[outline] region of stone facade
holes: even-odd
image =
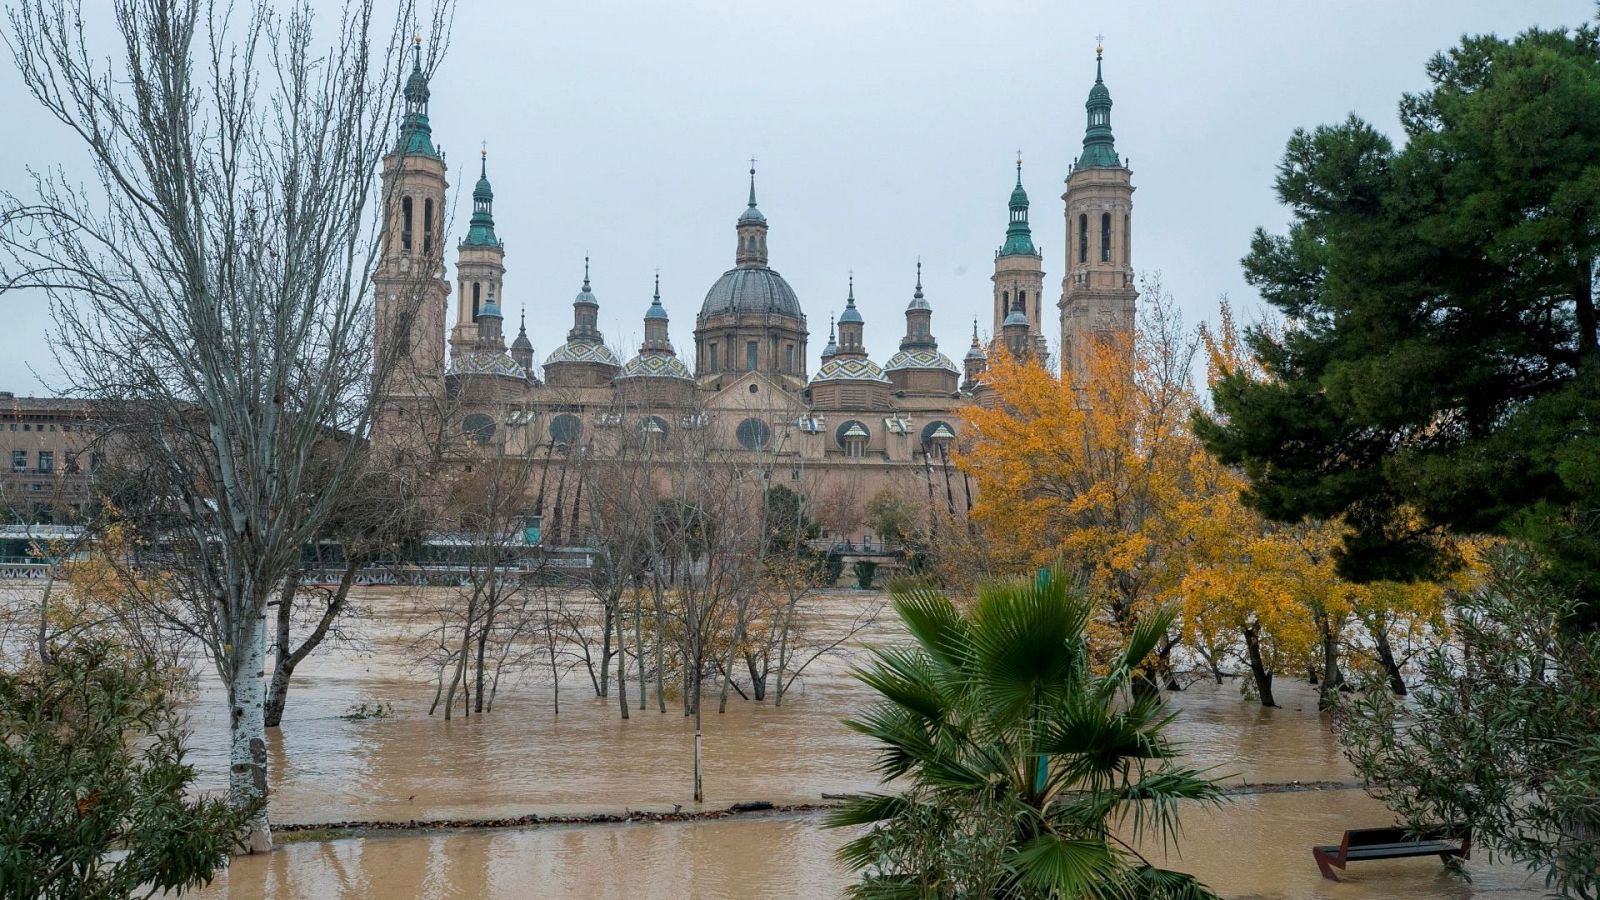
[[[645,341],[625,363],[606,345],[587,262],[566,341],[536,367],[525,327],[508,350],[503,335],[505,249],[494,230],[486,162],[482,163],[469,233],[456,250],[456,325],[450,330],[448,367],[443,357],[445,285],[432,241],[418,246],[416,211],[422,203],[425,228],[439,225],[425,210],[440,208],[446,183],[445,163],[429,142],[425,82],[409,84],[406,126],[383,171],[389,212],[384,259],[375,278],[380,323],[404,281],[426,300],[402,343],[419,378],[399,382],[375,430],[377,443],[399,448],[441,443],[423,433],[437,428],[465,466],[482,455],[535,461],[540,472],[529,514],[557,523],[547,539],[562,540],[560,520],[576,521],[584,473],[600,460],[639,459],[669,469],[676,452],[712,456],[814,498],[832,494],[860,504],[884,487],[954,515],[963,515],[972,501],[965,482],[949,463],[949,450],[962,436],[965,406],[988,399],[981,380],[990,351],[1048,356],[1043,321],[1043,255],[1032,242],[1019,158],[1005,240],[994,258],[994,344],[983,345],[976,326],[960,367],[940,350],[932,334],[933,305],[924,292],[919,262],[898,351],[882,366],[871,358],[852,280],[815,374],[808,372],[808,320],[799,298],[770,262],[769,223],[757,205],[753,163],[746,209],[737,217],[734,265],[710,286],[695,319],[693,360],[680,360],[668,336],[668,312],[659,285],[644,317]],[[1114,239],[1108,259],[1073,257],[1079,231],[1070,229],[1061,309],[1062,365],[1069,365],[1086,329],[1131,327],[1132,294],[1127,237],[1130,188],[1126,166],[1101,152],[1109,127],[1109,96],[1098,78],[1089,103],[1093,149],[1075,163],[1064,197],[1068,219],[1110,213]],[[425,398],[448,412],[431,421],[419,412]]]

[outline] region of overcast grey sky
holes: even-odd
[[[1353,110],[1394,134],[1399,94],[1425,87],[1425,60],[1466,33],[1512,34],[1531,26],[1571,26],[1595,15],[1591,0],[1363,0],[1359,2],[990,0],[711,0],[494,3],[460,0],[452,46],[432,86],[431,121],[451,164],[455,237],[464,233],[480,140],[488,142],[497,229],[507,248],[505,291],[508,338],[523,310],[540,360],[564,339],[587,253],[608,342],[633,353],[657,268],[679,353],[690,355],[694,314],[717,275],[734,264],[734,221],[745,205],[747,157],[757,155],[759,205],[769,220],[772,265],[793,284],[810,319],[812,370],[853,269],[869,350],[881,364],[896,348],[919,254],[940,348],[957,359],[969,340],[974,315],[988,331],[993,253],[1003,239],[1015,152],[1021,147],[1035,241],[1045,254],[1047,296],[1053,301],[1063,269],[1062,181],[1081,144],[1097,34],[1103,34],[1117,148],[1134,169],[1134,266],[1161,273],[1192,323],[1211,316],[1223,292],[1249,315],[1260,307],[1237,264],[1255,226],[1281,229],[1286,216],[1271,192],[1275,165],[1293,128],[1337,121]],[[0,67],[0,106],[9,130],[0,187],[26,193],[25,165],[85,168],[83,148],[35,106],[6,56]],[[55,368],[44,341],[48,318],[38,298],[0,295],[0,390],[43,392]]]

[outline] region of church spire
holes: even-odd
[[[468,234],[463,242],[464,246],[499,246],[500,242],[495,234],[492,210],[493,192],[486,173],[486,158],[487,154],[486,145],[480,152],[480,176],[473,192],[473,213],[470,221]]]
[[[767,246],[767,233],[768,227],[765,217],[756,206],[755,183],[755,157],[750,159],[750,184],[747,208],[739,218],[737,223],[738,245],[736,256],[736,264],[741,267],[765,267],[768,261]]]
[[[1021,181],[1022,159],[1019,149],[1016,162],[1016,183],[1009,200],[1009,219],[1005,242],[996,255],[1000,256],[1023,255],[1038,255],[1031,239],[1031,231],[1028,220],[1029,200]]]
[[[421,34],[415,36],[413,66],[404,88],[404,114],[397,148],[398,152],[409,155],[422,155],[434,157],[438,155],[431,141],[431,128],[428,118],[428,102],[430,95],[428,79],[421,66]]]
[[[900,344],[900,351],[923,350],[937,350],[937,343],[931,333],[931,306],[924,295],[921,278],[921,263],[919,258],[917,262],[916,284],[913,297],[905,312],[906,322],[906,332]]]
[[[1086,102],[1087,126],[1083,144],[1085,149],[1076,164],[1076,168],[1093,167],[1119,167],[1121,164],[1115,150],[1110,118],[1112,103],[1110,93],[1103,80],[1102,73],[1103,46],[1096,44],[1096,79]]]

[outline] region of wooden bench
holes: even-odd
[[[1340,845],[1314,846],[1312,852],[1323,877],[1337,881],[1333,868],[1344,870],[1349,861],[1437,856],[1443,861],[1451,857],[1470,858],[1471,846],[1471,829],[1469,825],[1457,823],[1418,830],[1396,827],[1346,830]]]

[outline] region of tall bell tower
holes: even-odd
[[[449,342],[452,358],[473,351],[479,338],[478,320],[486,303],[492,296],[501,310],[506,309],[507,302],[503,292],[504,260],[504,244],[496,235],[492,210],[493,192],[486,171],[486,147],[480,157],[480,175],[473,193],[473,211],[467,235],[458,245],[456,266],[457,286],[456,324],[452,329]]]
[[[1019,152],[1016,164],[1016,183],[1009,199],[1009,217],[1005,241],[996,252],[993,277],[993,335],[1001,335],[1013,312],[1020,312],[1027,323],[1026,350],[1040,360],[1045,360],[1047,349],[1043,328],[1042,302],[1044,274],[1042,266],[1043,254],[1037,250],[1032,240],[1028,216],[1030,203],[1021,179],[1022,160]]]
[[[382,161],[382,195],[385,208],[379,263],[373,275],[375,322],[374,365],[387,374],[382,407],[374,424],[375,437],[384,432],[393,438],[420,426],[430,401],[442,395],[445,354],[445,316],[449,287],[443,277],[443,221],[448,184],[444,156],[433,146],[428,116],[429,85],[421,66],[421,36],[414,47],[413,67],[404,89],[404,117],[395,147]]]
[[[1116,153],[1110,118],[1112,99],[1102,77],[1103,47],[1096,46],[1096,79],[1086,102],[1087,124],[1082,153],[1071,167],[1063,196],[1066,222],[1066,266],[1060,302],[1062,375],[1083,375],[1096,344],[1117,335],[1131,337],[1135,327],[1136,292],[1131,261],[1131,214],[1133,189],[1130,171]]]

